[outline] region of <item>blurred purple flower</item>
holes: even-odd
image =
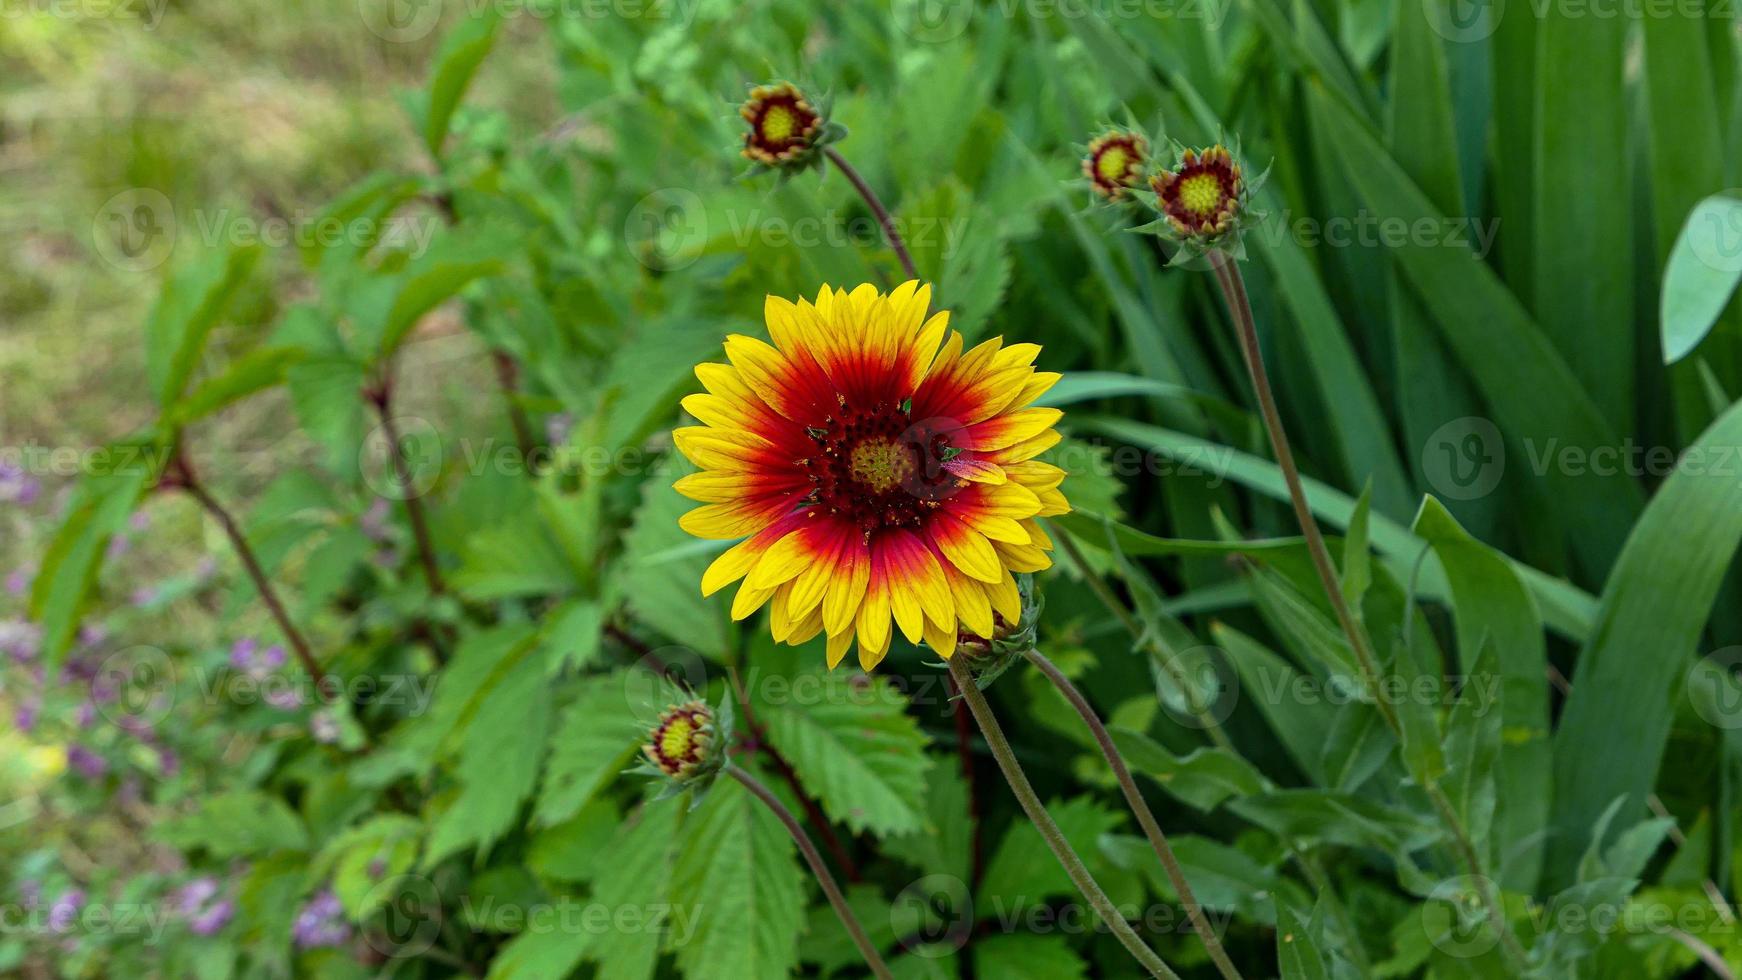
[[[42,485],[15,462],[0,462],[0,503],[14,503],[25,506],[31,505],[38,499]]]
[[[265,692],[264,700],[268,705],[280,710],[293,710],[300,706],[301,700],[298,694],[294,689],[286,688],[274,688]]]
[[[107,770],[107,763],[105,759],[85,746],[76,744],[68,747],[66,751],[67,764],[85,778],[93,781],[103,776]]]
[[[284,666],[287,659],[285,650],[280,644],[261,649],[258,641],[253,638],[243,638],[233,646],[230,657],[231,666],[257,680],[263,679],[279,668]]]
[[[64,893],[53,902],[48,911],[47,925],[50,930],[59,933],[68,931],[86,903],[86,895],[82,890],[75,888]]]
[[[198,936],[210,936],[222,930],[233,918],[236,908],[234,902],[228,898],[219,898],[221,886],[218,880],[211,876],[202,876],[191,881],[176,892],[175,898],[179,914],[188,920],[190,930]]]
[[[157,589],[142,586],[136,589],[131,593],[129,601],[135,607],[143,607],[151,605],[157,600],[158,594]]]
[[[14,570],[8,574],[5,580],[5,590],[12,595],[22,595],[30,586],[35,574],[35,569],[29,566],[25,566]]]
[[[39,719],[41,705],[39,700],[32,698],[24,701],[17,707],[14,719],[15,726],[19,731],[27,733],[33,731]]]
[[[130,539],[125,535],[117,534],[110,538],[106,551],[106,559],[111,560],[116,559],[127,553],[130,548]]]
[[[368,538],[378,543],[386,542],[392,537],[389,524],[392,514],[391,504],[385,497],[376,497],[370,506],[359,518],[359,527]]]
[[[167,777],[171,777],[180,772],[180,762],[178,754],[173,750],[167,747],[159,747],[158,752],[158,758],[161,774]]]
[[[151,524],[151,518],[149,513],[144,510],[137,510],[129,517],[129,525],[131,529],[137,532],[146,530]]]
[[[95,647],[107,640],[109,635],[107,628],[102,623],[90,622],[80,626],[78,637],[80,644],[87,647]]]
[[[342,905],[334,892],[329,887],[314,895],[298,914],[293,924],[293,940],[298,948],[306,949],[341,945],[349,939],[351,933],[350,926],[344,921]]]
[[[24,663],[34,661],[39,653],[41,630],[36,624],[20,619],[0,620],[0,650],[17,662]]]
[[[79,706],[75,713],[75,723],[78,728],[82,729],[90,727],[96,719],[97,711],[95,703],[91,701],[86,701]]]

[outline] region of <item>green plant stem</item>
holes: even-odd
[[[890,244],[909,279],[918,281],[919,277],[915,263],[895,225],[892,217],[875,193],[856,170],[832,147],[824,147],[824,154],[855,188],[879,222]]]
[[[1023,809],[1078,889],[1107,924],[1114,935],[1152,976],[1178,980],[1178,975],[1147,946],[1119,913],[1050,816],[1026,776],[989,705],[961,657],[949,660],[950,673],[980,728],[990,750]]]
[[[1152,643],[1158,645],[1157,657],[1188,700],[1188,709],[1214,745],[1236,757],[1244,757],[1234,746],[1221,725],[1197,698],[1197,690],[1183,674],[1159,637],[1146,638],[1142,627],[1097,569],[1093,567],[1069,533],[1061,531],[1052,535],[1106,607],[1124,626],[1136,644]],[[1329,886],[1329,879],[1308,854],[1292,841],[1284,844],[1312,885],[1326,900],[1331,913],[1349,938],[1350,947],[1361,975],[1367,975],[1369,964],[1350,915],[1340,898]]]
[[[1250,305],[1237,263],[1222,250],[1213,250],[1207,255],[1234,324],[1260,411],[1317,575],[1367,682],[1378,690],[1382,677],[1372,651],[1343,594],[1340,581],[1307,500],[1266,371]],[[1521,967],[1529,958],[1507,923],[1493,885],[1484,872],[1480,856],[1451,803],[1437,784],[1430,781],[1423,786],[1454,840],[1454,844],[1475,879],[1493,925],[1515,967]],[[1384,721],[1401,743],[1404,734],[1394,707],[1383,697],[1374,701]]]
[[[750,773],[733,763],[727,761],[723,770],[743,785],[769,808],[785,826],[809,864],[819,884],[874,975],[882,980],[892,980],[892,974],[854,914],[820,854],[799,822],[778,798]]]
[[[1205,916],[1163,831],[1156,820],[1104,724],[1073,682],[1048,658],[1037,649],[1031,649],[1024,654],[1054,685],[1073,707],[1090,731],[1113,772],[1133,813],[1165,870],[1194,928],[1219,972],[1228,980],[1244,980],[1229,958],[1219,938]]]

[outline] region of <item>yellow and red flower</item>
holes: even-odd
[[[1089,145],[1082,165],[1084,173],[1097,193],[1109,201],[1123,199],[1128,188],[1138,185],[1147,160],[1147,144],[1141,136],[1126,131],[1112,130],[1094,139]]]
[[[743,151],[744,157],[769,167],[787,166],[803,161],[814,148],[825,124],[823,116],[796,87],[787,82],[753,88],[749,99],[740,107],[740,114],[749,126]]]
[[[703,768],[711,757],[715,728],[713,711],[700,700],[667,706],[643,747],[643,754],[652,765],[673,779],[687,779]]]
[[[739,620],[767,604],[774,639],[797,645],[823,633],[831,668],[857,638],[860,665],[869,671],[887,655],[895,629],[949,657],[960,633],[991,638],[995,614],[1012,623],[1022,619],[1022,598],[1013,574],[1049,568],[1052,543],[1035,519],[1067,512],[1062,469],[1035,458],[1059,441],[1057,409],[1028,407],[1061,377],[1032,367],[1039,346],[989,340],[969,350],[944,311],[928,317],[930,288],[909,281],[885,295],[867,283],[849,292],[824,286],[814,303],[767,297],[764,315],[773,344],[735,334],[724,345],[729,364],[703,363],[696,372],[708,393],[687,396],[683,407],[704,424],[675,430],[675,445],[702,470],[678,480],[676,489],[702,504],[679,521],[690,534],[713,539],[744,538],[714,561],[702,578],[704,596],[742,579],[731,612]]]
[[[1155,175],[1150,182],[1159,206],[1176,232],[1180,235],[1202,239],[1214,238],[1230,230],[1239,216],[1245,190],[1240,166],[1224,146],[1218,144],[1202,151],[1184,150],[1178,168]]]

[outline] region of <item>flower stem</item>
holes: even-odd
[[[844,896],[820,854],[799,822],[778,798],[763,784],[747,771],[728,761],[723,770],[761,800],[784,824],[810,866],[819,884],[873,973],[879,980],[892,980],[892,974],[849,906]]]
[[[950,673],[980,728],[994,757],[1021,806],[1076,886],[1106,923],[1115,936],[1151,975],[1169,980],[1179,980],[1178,975],[1140,939],[1098,884],[1050,816],[1029,782],[988,703],[960,657],[949,660]]]
[[[1219,938],[1203,913],[1202,908],[1185,877],[1179,862],[1105,726],[1079,690],[1054,663],[1037,649],[1030,648],[1025,655],[1054,685],[1072,705],[1090,731],[1112,770],[1131,809],[1167,874],[1192,924],[1221,975],[1228,980],[1244,980],[1229,958]]]
[[[1317,575],[1367,682],[1377,690],[1382,676],[1370,647],[1345,598],[1336,571],[1307,500],[1265,368],[1254,321],[1239,266],[1222,250],[1213,250],[1207,255],[1230,312],[1263,420],[1290,495],[1291,501]],[[1428,782],[1424,787],[1451,835],[1458,852],[1478,882],[1481,896],[1493,925],[1514,965],[1522,965],[1528,957],[1507,923],[1492,883],[1483,872],[1481,858],[1451,803],[1437,783]],[[1402,742],[1402,728],[1394,707],[1383,697],[1374,701],[1385,723]]]
[[[918,280],[919,276],[914,262],[902,238],[897,230],[892,217],[875,193],[856,170],[832,147],[824,147],[824,154],[841,172],[855,188],[876,217],[909,279]]]
[[[168,474],[172,484],[188,493],[219,523],[261,598],[301,665],[314,682],[318,693],[330,704],[339,698],[339,684],[317,662],[306,639],[294,624],[233,515],[215,499],[199,480],[185,456],[178,453]]]

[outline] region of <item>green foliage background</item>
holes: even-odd
[[[1731,296],[1742,268],[1737,23],[1720,8],[1345,0],[1073,4],[675,0],[645,5],[161,2],[0,18],[0,215],[9,255],[0,277],[0,460],[41,494],[6,494],[3,816],[4,969],[30,976],[854,977],[865,970],[778,821],[733,783],[689,809],[622,773],[666,697],[656,672],[746,706],[739,757],[801,813],[901,977],[1132,976],[1136,967],[1090,916],[959,717],[930,654],[900,645],[875,677],[822,669],[822,649],[782,649],[696,586],[717,545],[684,536],[669,429],[726,332],[759,332],[762,297],[900,278],[869,211],[839,174],[746,178],[735,106],[753,82],[786,77],[831,96],[846,155],[886,199],[958,330],[1043,344],[1069,438],[1054,454],[1077,512],[1054,523],[1135,612],[1128,632],[1069,561],[1046,575],[1041,643],[1107,717],[1236,961],[1249,977],[1512,977],[1421,785],[1447,787],[1539,976],[1677,977],[1738,967],[1738,649],[1742,331]],[[1082,144],[1111,121],[1195,144],[1235,137],[1251,170],[1270,169],[1243,265],[1285,414],[1352,599],[1401,691],[1402,745],[1353,689],[1354,664],[1308,564],[1212,279],[1164,258],[1076,181]],[[1213,973],[1087,734],[1043,676],[1019,666],[988,692],[1044,798],[1106,888],[1182,975]],[[324,707],[293,659],[256,673],[243,651],[286,643],[218,522],[184,490],[190,474],[229,513],[346,702]],[[232,914],[208,930],[181,899],[203,877]],[[307,942],[310,901],[331,890],[337,942]],[[389,464],[384,416],[407,438],[410,489]]]

